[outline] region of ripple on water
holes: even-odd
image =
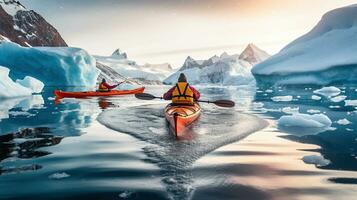
[[[144,153],[148,156],[147,160],[158,165],[162,172],[162,182],[167,189],[171,198],[178,199],[187,198],[192,195],[193,187],[192,172],[191,167],[196,160],[210,152],[222,146],[229,144],[245,137],[250,134],[263,128],[268,124],[261,119],[251,115],[237,113],[233,110],[223,109],[216,108],[212,106],[203,106],[201,118],[189,129],[188,133],[194,136],[189,140],[183,140],[177,141],[173,135],[169,134],[169,130],[165,121],[162,105],[147,105],[136,107],[105,111],[98,116],[98,121],[110,128],[120,132],[128,134],[145,142]]]

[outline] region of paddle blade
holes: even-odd
[[[235,106],[235,102],[228,100],[218,100],[213,102],[211,102],[218,106],[223,107],[233,107]]]
[[[153,94],[143,93],[137,93],[139,94],[135,94],[135,97],[142,100],[152,100],[156,98],[158,98],[152,95]]]

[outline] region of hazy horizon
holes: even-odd
[[[24,0],[20,1],[29,9],[32,9],[41,14],[48,21],[55,26],[69,45],[83,48],[95,55],[110,55],[117,47],[128,53],[129,58],[140,63],[170,63],[175,67],[179,67],[188,55],[196,59],[203,59],[215,55],[219,55],[225,51],[231,54],[239,54],[248,43],[253,43],[270,54],[274,54],[291,41],[311,30],[318,22],[324,13],[330,10],[357,2],[350,0],[333,1],[329,0],[316,0],[312,2],[305,0],[300,1],[266,0],[228,0],[223,2],[216,0],[182,0],[178,1],[170,0],[107,0],[103,1],[87,0],[85,4],[78,0],[55,0],[51,1],[37,0]]]

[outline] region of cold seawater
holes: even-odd
[[[0,101],[0,199],[175,199],[354,199],[357,194],[357,129],[356,106],[352,100],[357,99],[356,86],[340,87],[338,94],[320,94],[313,91],[318,89],[308,86],[291,88],[259,88],[244,86],[240,87],[222,87],[198,88],[207,99],[233,99],[238,105],[232,110],[202,104],[203,113],[199,120],[189,131],[187,138],[177,141],[169,132],[163,116],[163,109],[167,103],[159,100],[149,101],[136,100],[133,96],[116,97],[110,98],[66,99],[57,104],[53,101],[53,88],[47,88],[43,94],[30,97]],[[320,113],[326,115],[331,121],[331,125],[324,127],[288,127],[277,123],[281,116],[289,116],[297,112],[311,115]],[[169,87],[164,86],[151,86],[146,88],[146,92],[159,95]]]

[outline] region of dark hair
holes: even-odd
[[[104,78],[103,77],[102,82],[106,82],[106,79]]]
[[[180,73],[178,80],[178,82],[187,82],[187,79],[184,73]]]

